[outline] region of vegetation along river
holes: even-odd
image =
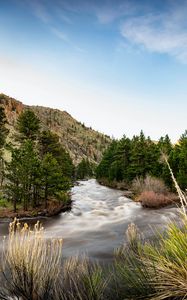
[[[106,261],[111,259],[115,249],[125,242],[125,232],[129,223],[135,223],[146,238],[151,237],[155,228],[163,229],[169,221],[178,218],[178,211],[176,207],[169,207],[156,210],[150,209],[145,209],[141,207],[140,203],[136,203],[129,199],[123,196],[123,191],[116,190],[99,185],[94,179],[86,181],[80,181],[78,185],[72,188],[72,197],[73,203],[71,212],[63,213],[55,217],[40,219],[44,225],[47,237],[64,238],[63,249],[63,253],[65,257],[84,253],[88,254],[91,259],[96,259]],[[8,222],[1,221],[0,226],[0,232],[1,238],[8,233]]]

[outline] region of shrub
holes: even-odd
[[[168,189],[162,180],[155,177],[153,177],[149,175],[148,175],[144,178],[140,177],[136,177],[133,181],[132,183],[132,187],[131,187],[133,191],[137,194],[139,194],[145,191],[152,191],[156,193],[162,194],[166,194],[168,193]]]
[[[2,199],[0,194],[0,207],[3,208],[9,208],[7,207],[11,208],[12,206],[12,204],[4,198],[3,197]]]
[[[173,197],[171,197],[171,194],[165,195],[166,194],[156,193],[153,191],[144,191],[137,197],[137,201],[140,201],[143,207],[156,208],[157,208],[168,205],[172,203],[173,203]]]

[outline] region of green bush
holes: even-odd
[[[7,208],[13,207],[12,206],[12,204],[6,199],[5,198],[1,198],[1,194],[0,196],[0,207]]]

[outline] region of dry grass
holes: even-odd
[[[137,197],[137,201],[141,202],[141,203],[143,207],[152,208],[159,208],[173,203],[176,198],[176,196],[168,193],[166,196],[166,194],[156,193],[153,191],[144,191]]]
[[[132,185],[132,189],[135,194],[136,195],[135,200],[141,202],[142,206],[148,208],[158,208],[171,204],[175,202],[178,202],[178,197],[174,194],[169,192],[168,188],[166,186],[163,181],[163,180],[148,175],[144,178],[137,178],[133,181]]]
[[[171,175],[172,180],[176,189],[177,193],[179,197],[182,208],[184,214],[186,215],[187,199],[186,195],[180,188],[176,179],[172,170],[168,161],[167,155],[163,153],[162,154],[162,159],[167,165]]]
[[[98,300],[105,299],[105,292],[108,282],[109,275],[104,276],[104,272],[102,268],[98,264],[94,264],[89,262],[88,258],[84,257],[73,257],[64,262],[63,269],[57,289],[57,295],[58,295],[56,299],[63,300]]]
[[[155,177],[153,177],[149,175],[148,174],[145,178],[139,177],[138,177],[133,180],[132,187],[131,187],[135,194],[140,194],[143,192],[148,191],[152,191],[159,194],[166,194],[168,193],[168,189],[164,183],[163,180],[159,179]]]
[[[38,222],[31,231],[27,224],[22,225],[15,219],[13,223],[10,224],[10,228],[8,240],[5,246],[3,261],[4,261],[4,275],[7,281],[5,290],[11,295],[15,295],[21,297],[21,299],[28,299],[32,300],[39,299],[50,299],[52,291],[54,291],[56,282],[60,273],[62,245],[62,240],[46,240],[44,237],[44,231]]]
[[[47,240],[44,235],[44,230],[38,222],[35,226],[33,230],[26,224],[22,225],[15,219],[10,225],[9,236],[7,241],[5,240],[3,260],[3,273],[5,281],[4,287],[1,287],[0,295],[0,299],[10,300],[13,296],[20,300],[99,300],[103,299],[107,281],[103,275],[103,270],[98,264],[90,264],[87,258],[71,258],[65,261],[62,260],[62,239],[53,239]]]

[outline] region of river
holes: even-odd
[[[78,185],[72,188],[72,194],[73,206],[70,212],[63,213],[55,217],[40,219],[45,228],[47,238],[56,237],[64,239],[63,248],[63,253],[65,257],[85,253],[92,259],[102,260],[106,261],[112,258],[114,250],[125,242],[125,232],[129,223],[135,223],[146,238],[151,237],[154,229],[164,229],[168,222],[171,220],[179,218],[178,211],[176,207],[163,208],[158,210],[142,208],[140,204],[133,201],[123,196],[123,191],[113,189],[99,185],[94,179],[86,181],[80,181]],[[1,237],[7,233],[8,223],[0,222],[0,233]]]

